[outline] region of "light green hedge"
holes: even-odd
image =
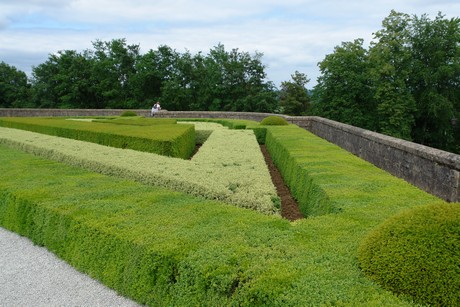
[[[391,217],[369,234],[362,243],[359,250],[360,265],[368,276],[388,289],[397,293],[411,295],[420,303],[436,306],[460,306],[460,204],[441,204],[425,206],[412,209]]]
[[[235,205],[259,211],[268,214],[279,214],[279,200],[263,157],[252,131],[248,130],[230,130],[217,124],[209,123],[197,123],[201,130],[213,130],[207,141],[194,156],[192,160],[185,160],[130,150],[114,148],[91,143],[39,134],[18,129],[0,128],[0,142],[19,149],[47,158],[105,174],[139,181],[146,184],[166,187],[210,199],[224,200]]]
[[[205,118],[200,118],[198,119],[178,119],[179,121],[192,122],[204,122],[217,123],[229,128],[230,129],[249,129],[253,130],[257,140],[259,144],[265,144],[266,127],[261,126],[257,121],[247,120],[227,119]]]
[[[56,136],[91,142],[98,144],[119,148],[124,148],[155,153],[162,155],[186,159],[190,157],[195,147],[195,135],[193,126],[171,124],[142,126],[130,124],[121,125],[121,123],[144,122],[146,120],[132,119],[118,120],[119,125],[106,122],[93,122],[86,120],[74,120],[62,118],[0,118],[0,126],[21,129]]]

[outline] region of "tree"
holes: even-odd
[[[159,46],[157,50],[149,50],[144,56],[139,53],[139,45],[127,45],[126,39],[116,39],[108,42],[98,40],[93,43],[93,48],[80,53],[74,50],[64,50],[50,55],[47,61],[33,68],[32,85],[37,106],[52,108],[146,108],[151,106],[154,101],[159,100],[166,109],[173,110],[211,110],[272,112],[278,106],[274,84],[266,81],[265,67],[261,62],[262,54],[257,52],[253,56],[233,48],[229,53],[221,43],[204,56],[201,52],[193,56],[189,51],[180,53],[167,46]]]
[[[246,52],[241,52],[237,49],[226,51],[224,45],[220,44],[210,50],[206,57],[199,53],[193,57],[188,51],[182,55],[176,54],[173,68],[162,86],[162,100],[170,110],[190,110],[249,111],[270,112],[275,109],[277,102],[273,84],[265,81],[265,66],[261,63],[262,54],[257,53],[253,56]]]
[[[383,28],[374,35],[377,42],[372,43],[369,53],[370,62],[372,66],[371,71],[371,77],[375,88],[374,97],[378,116],[377,123],[379,131],[385,134],[404,139],[411,139],[411,133],[414,123],[415,101],[411,93],[407,83],[412,74],[411,63],[410,33],[409,26],[411,22],[409,15],[392,11],[388,17],[382,22]]]
[[[415,16],[411,30],[413,69],[410,80],[410,84],[413,95],[417,103],[417,111],[415,115],[416,125],[412,134],[415,141],[424,144],[453,151],[460,152],[460,127],[452,124],[460,117],[460,18],[455,18],[447,20],[440,12],[434,20],[430,20],[427,15],[423,15],[419,18]]]
[[[296,71],[292,76],[291,74],[292,81],[288,81],[282,82],[281,86],[280,95],[280,104],[283,108],[285,114],[294,115],[306,115],[309,110],[310,106],[310,98],[308,92],[306,88],[306,84],[310,81],[305,74]]]
[[[344,42],[340,46],[336,46],[333,53],[326,56],[324,60],[318,64],[322,75],[318,79],[318,83],[314,89],[314,94],[313,114],[356,126],[368,129],[375,130],[375,105],[372,98],[373,94],[372,89],[372,84],[370,78],[370,65],[367,51],[363,46],[363,39],[357,39],[352,42]]]
[[[0,66],[0,107],[5,108],[13,107],[14,108],[29,107],[33,106],[30,100],[30,85],[28,81],[27,75],[23,72],[16,69],[16,67],[7,64],[1,61]]]
[[[174,64],[162,86],[162,100],[167,106],[169,110],[179,110],[186,111],[190,109],[190,104],[193,104],[193,90],[192,86],[194,74],[193,72],[194,68],[193,60],[191,55],[188,51],[183,54],[176,53],[172,54],[174,58],[173,62]]]
[[[88,51],[88,53],[94,61],[92,76],[92,80],[95,85],[95,89],[99,95],[103,97],[105,107],[110,108],[132,108],[137,106],[134,98],[131,80],[136,72],[135,67],[140,55],[139,52],[139,45],[127,45],[125,39],[115,39],[109,42],[103,42],[99,40],[93,42],[94,52]]]
[[[92,73],[91,68],[91,60],[73,50],[60,51],[56,54],[51,54],[46,62],[33,69],[33,80],[35,99],[39,107],[58,108],[92,108],[97,100],[97,96],[91,82]]]

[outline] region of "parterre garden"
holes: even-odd
[[[142,304],[160,306],[175,306],[334,305],[459,305],[460,298],[460,205],[447,203],[422,191],[294,125],[276,125],[239,120],[183,120],[134,117],[106,117],[102,118],[0,118],[0,226],[30,238],[36,244],[44,246],[79,270]],[[291,223],[279,216],[280,203],[258,145],[264,143],[306,218]],[[191,157],[196,144],[202,144],[198,152]]]

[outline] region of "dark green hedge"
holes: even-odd
[[[130,149],[154,153],[162,155],[186,159],[190,157],[195,147],[195,131],[193,125],[178,125],[174,124],[156,125],[146,125],[128,124],[138,122],[136,119],[123,120],[119,120],[117,124],[112,124],[110,119],[108,122],[89,122],[72,120],[68,120],[61,118],[0,118],[0,126],[26,130],[56,136],[91,142],[112,147]],[[139,124],[145,122],[145,120],[139,119]]]
[[[460,306],[460,204],[439,204],[419,207],[391,217],[380,226],[370,233],[362,243],[359,250],[359,258],[362,269],[369,277],[393,292],[412,296],[418,302],[435,306]]]

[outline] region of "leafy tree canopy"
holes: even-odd
[[[460,124],[457,123],[460,116],[460,18],[446,19],[440,12],[433,21],[426,14],[419,17],[393,11],[382,21],[382,29],[374,33],[374,39],[368,48],[363,47],[363,39],[357,39],[353,42],[345,42],[335,48],[333,53],[328,55],[319,64],[321,75],[313,92],[313,110],[314,114],[400,138],[411,140],[422,144],[460,153]]]

